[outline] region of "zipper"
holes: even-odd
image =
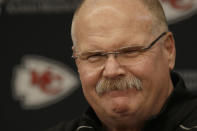
[[[85,128],[88,129],[93,129],[93,127],[89,126],[79,126],[76,130],[76,131],[80,131],[80,130]]]
[[[179,127],[185,130],[189,131],[193,129],[197,129],[197,126],[187,127],[183,125],[179,125]]]

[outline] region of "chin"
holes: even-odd
[[[115,103],[109,107],[109,105],[106,113],[108,116],[109,117],[113,120],[117,122],[120,126],[125,125],[125,126],[134,125],[138,123],[141,119],[142,116],[143,118],[143,114],[139,112],[138,106],[134,105],[130,105],[127,103],[116,103],[116,104]]]
[[[133,92],[128,93],[128,91],[113,91],[109,93],[102,97],[103,107],[106,108],[107,108],[112,112],[116,114],[122,115],[129,114],[133,112],[136,112],[138,106],[141,102],[139,101],[141,100],[137,95],[137,93],[134,94]]]
[[[132,105],[130,105],[129,100],[128,98],[112,98],[114,99],[107,101],[110,103],[106,103],[105,107],[103,108],[106,108],[109,113],[110,114],[114,117],[124,117],[132,115],[133,112],[134,114],[135,110],[135,109],[130,106],[134,106]]]

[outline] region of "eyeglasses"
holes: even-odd
[[[104,65],[108,57],[108,55],[113,54],[114,54],[116,59],[119,63],[124,65],[124,64],[128,65],[129,64],[137,64],[141,62],[146,59],[146,55],[143,55],[143,53],[152,48],[155,43],[159,40],[165,35],[168,33],[166,32],[164,32],[156,38],[153,42],[146,47],[142,46],[129,47],[125,47],[118,49],[115,50],[117,51],[111,52],[93,51],[81,53],[74,56],[71,56],[75,59],[79,59],[87,63],[89,66],[96,67],[103,65]]]

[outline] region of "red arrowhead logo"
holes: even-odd
[[[24,109],[35,109],[47,106],[57,102],[62,99],[70,95],[77,87],[79,83],[79,81],[74,72],[69,68],[65,65],[57,61],[42,57],[34,56],[25,56],[22,60],[22,61],[21,65],[16,67],[14,71],[13,80],[13,93],[14,99],[18,100],[22,103],[21,104]]]

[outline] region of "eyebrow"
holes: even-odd
[[[93,54],[97,54],[105,52],[104,50],[92,50],[94,51],[89,51],[80,53],[80,55],[87,56]]]
[[[145,47],[140,45],[138,46],[129,46],[120,48],[115,50],[115,51],[119,52],[130,51],[143,51],[141,50]]]
[[[138,46],[128,46],[116,49],[114,49],[114,52],[120,52],[130,50],[135,50],[133,51],[138,50],[144,49],[142,48],[145,47],[140,45]],[[80,53],[80,55],[86,56],[94,54],[98,54],[107,52],[109,51],[99,50],[91,50],[93,51],[89,51]]]

